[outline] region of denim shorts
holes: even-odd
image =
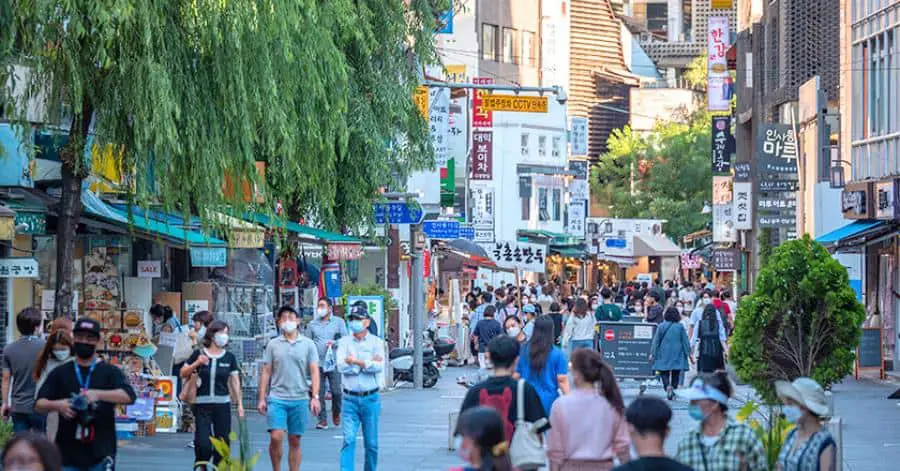
[[[287,431],[288,435],[294,435],[299,436],[304,434],[309,418],[310,412],[309,407],[310,405],[309,400],[283,400],[270,397],[267,401],[268,408],[267,415],[268,431],[279,430]]]

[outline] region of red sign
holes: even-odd
[[[431,273],[431,254],[429,250],[424,250],[423,271],[423,278],[429,278]]]
[[[613,329],[607,329],[604,333],[604,338],[606,341],[610,341],[610,342],[615,340],[615,333]]]
[[[472,136],[473,141],[472,150],[472,169],[471,180],[492,180],[492,131],[473,131]]]
[[[473,112],[472,123],[473,128],[492,128],[492,112],[485,110],[482,104],[482,97],[490,92],[487,90],[475,89],[472,101],[472,108]],[[493,79],[484,77],[475,77],[471,80],[474,84],[485,85],[493,84]]]

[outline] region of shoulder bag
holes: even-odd
[[[525,420],[524,394],[525,380],[519,378],[517,386],[517,406],[515,427],[510,448],[510,456],[513,466],[521,470],[535,470],[547,465],[547,457],[537,430],[546,423],[547,419],[543,418],[534,423],[530,423]]]
[[[188,404],[193,404],[196,400],[199,383],[199,375],[195,372],[182,381],[182,389],[179,395],[179,400]]]

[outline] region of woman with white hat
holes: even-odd
[[[786,419],[797,426],[788,435],[781,449],[776,468],[780,471],[829,471],[834,469],[836,448],[835,442],[830,433],[822,427],[822,418],[829,413],[824,390],[817,382],[809,378],[801,377],[792,382],[780,381],[775,382],[776,393],[784,404],[782,411]]]

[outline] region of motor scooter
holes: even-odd
[[[443,338],[437,338],[434,330],[430,329],[423,334],[426,340],[423,352],[423,387],[428,388],[434,387],[440,377],[440,372],[439,368],[442,358],[455,350],[455,343],[453,339]],[[389,353],[389,360],[393,373],[393,379],[395,383],[400,381],[413,382],[414,348],[394,348]]]

